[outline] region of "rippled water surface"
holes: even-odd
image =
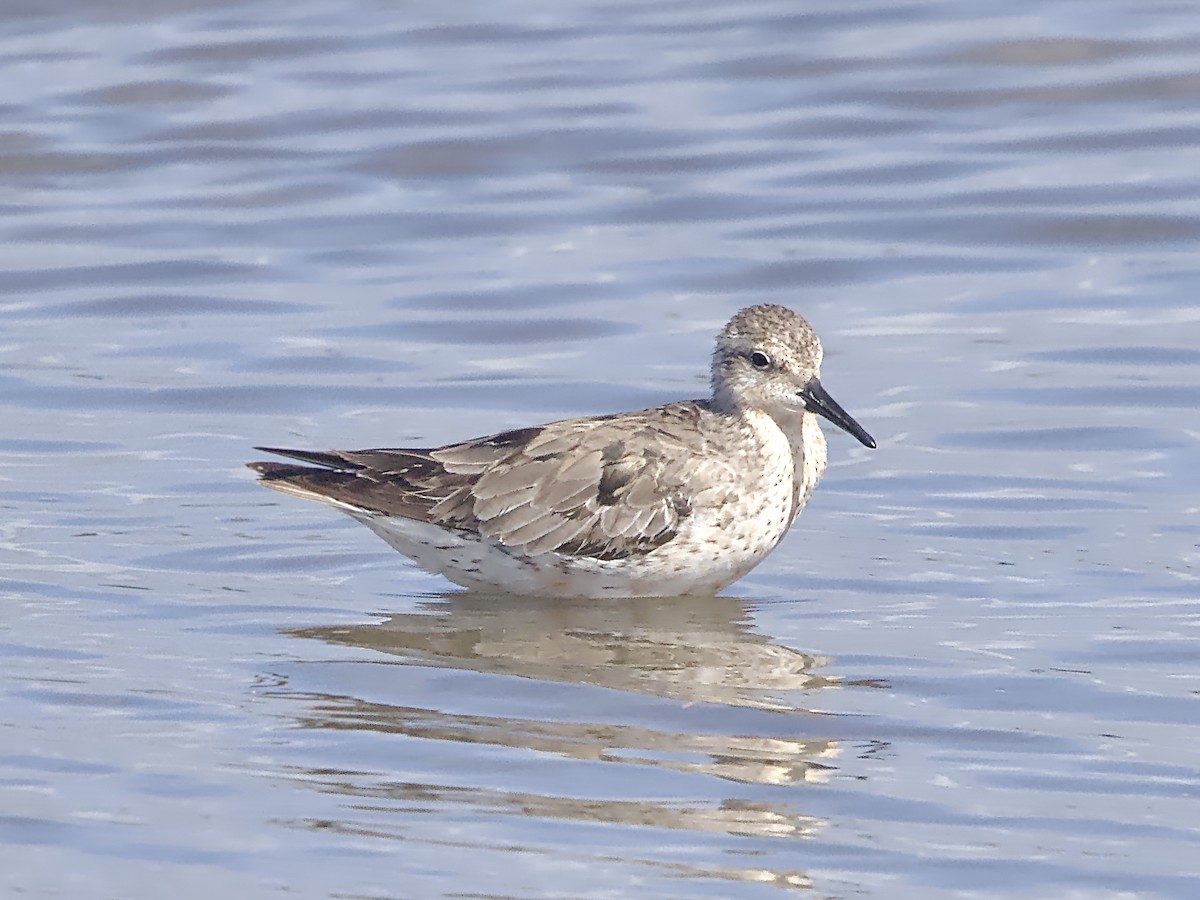
[[[1124,2],[502,3],[8,0],[0,17],[0,884],[10,897],[881,897],[1194,897],[1200,895],[1200,208],[1200,22],[1190,4]],[[412,567],[362,527],[327,509],[259,489],[243,466],[255,443],[326,447],[435,444],[520,425],[703,394],[712,335],[739,306],[781,301],[808,315],[826,342],[825,385],[880,441],[873,453],[837,433],[825,482],[779,551],[720,599],[583,602],[466,596]]]

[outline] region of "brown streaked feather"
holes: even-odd
[[[361,476],[357,471],[315,468],[287,463],[258,462],[248,464],[250,468],[259,473],[261,483],[279,491],[317,500],[381,513],[387,515],[418,519],[423,518],[423,509],[415,495],[392,490],[387,483]]]

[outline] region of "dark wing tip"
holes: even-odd
[[[344,454],[334,451],[315,451],[259,446],[255,446],[253,449],[263,452],[294,459],[321,467],[343,469],[357,467],[348,463]],[[246,464],[257,471],[263,471],[255,467],[262,466],[280,465],[276,463],[256,463]]]
[[[315,468],[289,463],[265,461],[246,462],[247,467],[258,474],[262,481],[275,481],[316,474],[325,474],[329,470]]]

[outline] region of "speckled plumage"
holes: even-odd
[[[712,359],[712,398],[674,403],[637,412],[561,421],[432,449],[389,449],[320,452],[257,448],[312,464],[251,462],[267,487],[333,505],[358,519],[419,565],[460,585],[548,596],[636,596],[715,592],[744,575],[775,547],[807,500],[825,468],[827,447],[816,416],[823,415],[873,448],[872,438],[831,399],[818,382],[822,347],[807,321],[782,306],[763,305],[741,310],[722,330]]]

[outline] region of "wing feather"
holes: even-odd
[[[540,501],[545,508],[554,513],[566,515],[585,507],[589,499],[594,499],[597,493],[596,482],[576,482],[555,485],[554,489],[546,491],[545,499]],[[539,502],[540,493],[535,498],[535,502]]]
[[[547,523],[553,522],[553,528],[540,537],[529,541],[524,546],[525,552],[532,554],[540,554],[554,551],[565,552],[561,549],[574,541],[591,525],[586,518],[568,519],[557,517],[552,519],[546,518]]]

